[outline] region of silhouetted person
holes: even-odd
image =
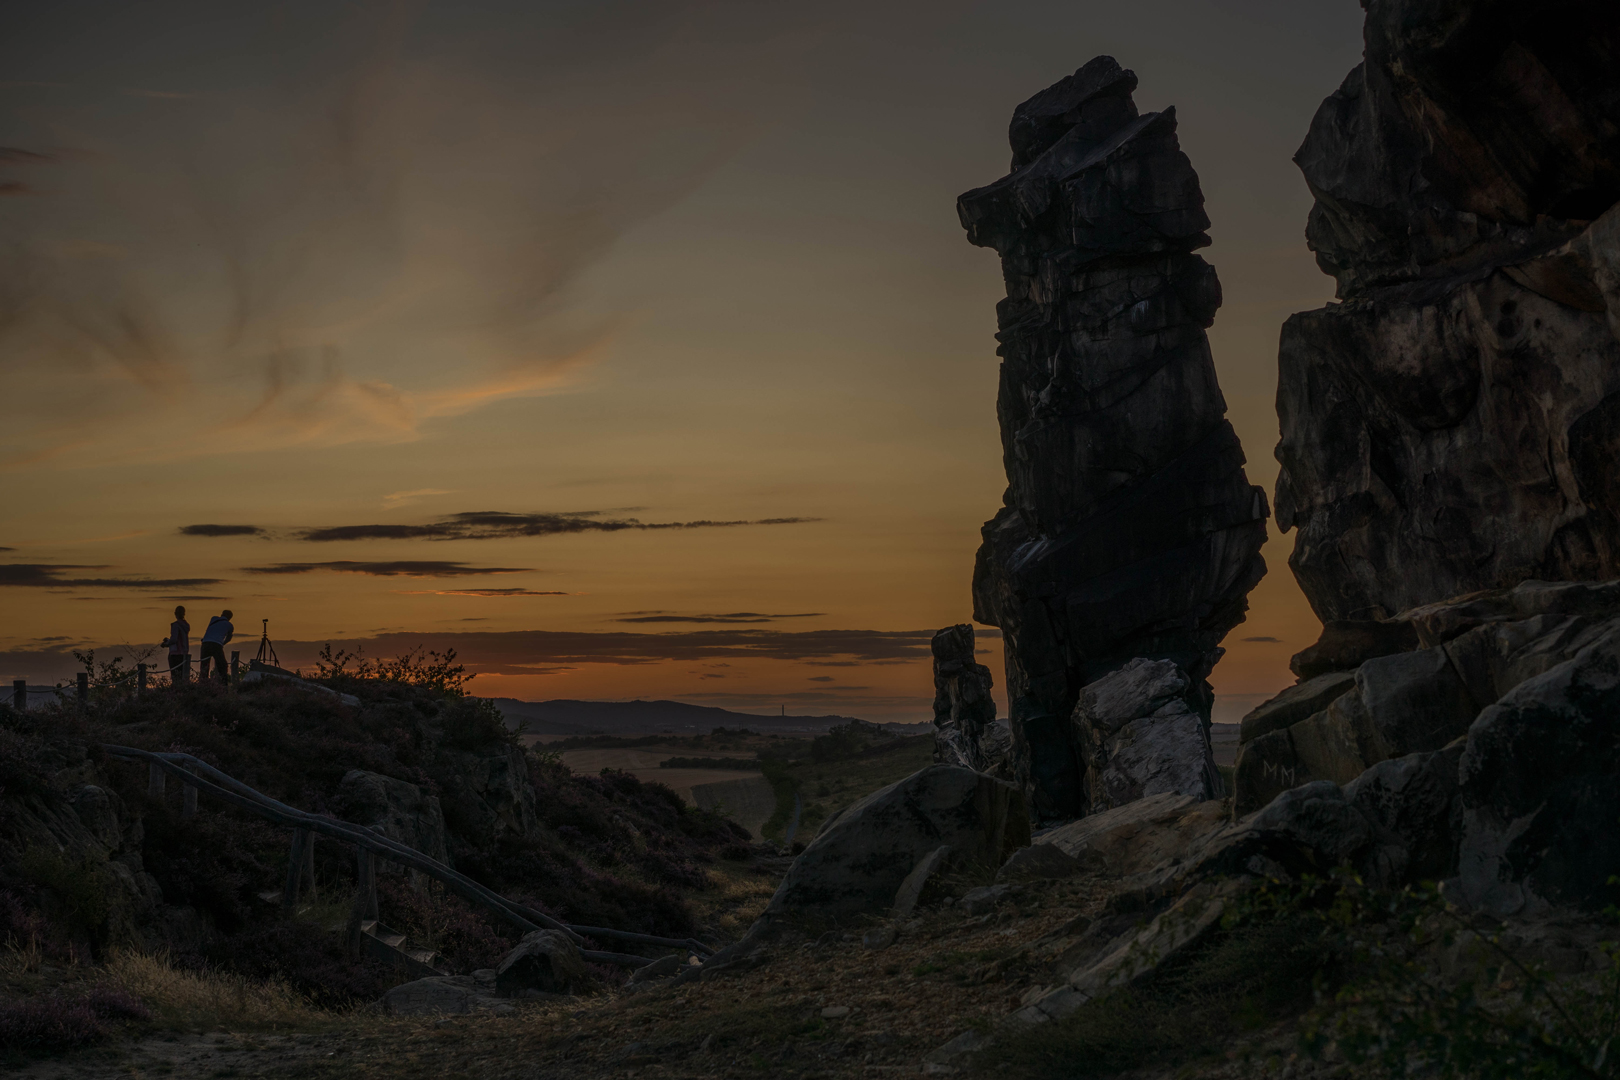
[[[212,659],[217,665],[219,680],[223,683],[229,683],[229,675],[224,655],[223,646],[231,640],[234,634],[234,628],[230,621],[233,613],[229,610],[224,610],[221,615],[212,617],[202,640],[200,652],[199,681],[206,681],[209,676],[209,666]]]
[[[185,608],[179,605],[174,609],[175,621],[171,623],[169,635],[161,644],[168,648],[168,665],[171,682],[176,684],[189,681],[189,624],[185,619]]]

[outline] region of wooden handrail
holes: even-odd
[[[525,932],[543,928],[561,931],[578,944],[585,936],[672,948],[687,948],[703,956],[713,955],[713,948],[695,939],[676,939],[596,927],[573,926],[504,897],[447,866],[371,828],[308,813],[275,800],[189,754],[152,752],[113,744],[102,744],[102,750],[111,756],[132,760],[145,760],[200,791],[282,825],[306,829],[364,848],[439,880],[466,899],[490,909]],[[586,960],[639,967],[651,960],[624,954],[581,950]]]

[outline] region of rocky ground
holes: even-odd
[[[769,949],[759,966],[679,985],[606,992],[565,1001],[519,1005],[509,1014],[390,1019],[370,1010],[310,1018],[293,1031],[163,1031],[134,1040],[22,1066],[17,1075],[37,1078],[160,1075],[179,1077],[476,1076],[570,1077],[855,1076],[921,1072],[923,1056],[966,1029],[987,1027],[1050,987],[1053,965],[1099,917],[1114,881],[1103,873],[1029,884],[1001,904],[975,914],[954,906],[930,909],[898,925],[894,942],[878,949],[862,942],[867,930],[881,931],[890,924],[876,919],[808,941],[788,941]]]

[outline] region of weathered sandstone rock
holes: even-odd
[[[1235,809],[1240,815],[1260,808],[1282,791],[1319,778],[1346,784],[1377,762],[1414,753],[1436,751],[1465,733],[1481,711],[1524,682],[1561,665],[1608,632],[1620,612],[1620,583],[1551,583],[1531,581],[1508,589],[1473,594],[1399,613],[1392,621],[1413,627],[1414,639],[1433,643],[1428,647],[1371,659],[1355,670],[1353,687],[1310,716],[1244,740],[1235,771]],[[1269,702],[1245,719],[1245,731],[1271,725],[1262,711],[1273,708]],[[1305,682],[1275,699],[1312,700]]]
[[[958,624],[938,631],[931,641],[935,692],[934,719],[936,734],[935,760],[941,763],[959,765],[981,772],[999,774],[1007,768],[1005,739],[992,730],[996,724],[996,704],[991,692],[993,683],[989,668],[975,661],[975,638],[972,624]]]
[[[1012,850],[1029,843],[1028,819],[1022,794],[1009,784],[958,766],[933,765],[857,801],[828,823],[793,863],[766,909],[764,920],[772,922],[795,918],[830,919],[889,910],[902,883],[924,857],[948,846],[953,863],[979,866],[992,873]]]
[[[1240,743],[1245,744],[1273,731],[1284,729],[1321,711],[1355,686],[1354,672],[1333,672],[1308,679],[1284,690],[1243,717],[1240,726]]]
[[[1186,674],[1171,661],[1136,658],[1081,689],[1074,711],[1072,737],[1079,750],[1084,780],[1085,809],[1094,814],[1149,796],[1177,793],[1208,801],[1222,789],[1204,720],[1195,710],[1196,697]]]
[[[1620,745],[1620,621],[1608,623],[1603,634],[1570,659],[1518,685],[1481,713],[1470,729],[1459,767],[1462,821],[1459,867],[1463,895],[1469,902],[1503,916],[1559,903],[1599,910],[1617,899],[1609,881],[1620,863]]]
[[[1197,177],[1177,141],[1174,110],[1139,115],[1131,97],[1137,78],[1108,57],[1100,57],[1016,108],[1011,125],[1012,173],[960,197],[957,209],[971,242],[999,252],[1009,295],[998,307],[1001,377],[998,407],[1008,485],[1003,507],[985,527],[974,573],[975,619],[1003,629],[1016,781],[1030,793],[1038,819],[1072,819],[1088,809],[1068,722],[1081,687],[1135,657],[1171,660],[1190,677],[1206,720],[1211,698],[1205,679],[1220,655],[1219,641],[1244,615],[1247,594],[1263,573],[1266,500],[1244,477],[1243,453],[1225,413],[1205,333],[1221,300],[1214,269],[1191,252],[1210,243]]]
[[[1594,580],[1620,575],[1620,483],[1613,465],[1620,442],[1620,108],[1614,73],[1620,30],[1611,0],[1574,0],[1549,11],[1499,0],[1368,0],[1365,60],[1323,104],[1296,159],[1315,197],[1306,235],[1323,271],[1336,276],[1341,303],[1292,316],[1283,328],[1280,352],[1277,524],[1301,530],[1290,563],[1319,617],[1368,623],[1434,600],[1535,578]]]
[[[438,861],[448,863],[444,817],[437,797],[426,794],[416,785],[377,773],[355,769],[345,774],[340,783],[339,798],[348,820],[369,827]]]
[[[1168,794],[1147,797],[1049,830],[1035,838],[1033,847],[1053,846],[1084,863],[1102,862],[1109,872],[1123,876],[1138,874],[1180,858],[1193,843],[1227,823],[1228,815],[1222,801],[1199,802],[1193,796]]]
[[[575,944],[562,932],[551,930],[537,930],[526,934],[496,969],[495,984],[497,993],[504,997],[522,996],[531,992],[543,994],[563,994],[574,993],[588,982],[589,976],[584,960]]]

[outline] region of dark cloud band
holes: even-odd
[[[256,574],[287,575],[303,574],[323,571],[381,577],[458,577],[532,572],[532,568],[481,567],[458,562],[429,560],[373,562],[338,560],[323,562],[285,562],[256,567],[243,567],[243,572]]]
[[[528,537],[636,530],[677,530],[810,523],[821,519],[798,517],[739,520],[699,520],[683,522],[643,522],[634,518],[605,518],[600,511],[524,514],[495,511],[481,511],[456,514],[438,521],[419,525],[381,524],[338,526],[306,530],[298,535],[300,539],[313,542],[389,539],[470,540]]]
[[[820,617],[826,613],[790,613],[776,614],[745,612],[714,614],[683,615],[660,612],[625,613],[627,617],[616,618],[615,622],[630,624],[749,624],[769,623],[776,620]]]
[[[265,536],[267,531],[260,527],[249,525],[195,524],[180,527],[179,531],[181,535],[204,537],[247,536]]]
[[[182,578],[160,579],[132,577],[72,577],[69,572],[108,569],[102,565],[47,564],[12,563],[0,565],[0,587],[71,588],[189,589],[218,585],[223,579],[212,578]]]

